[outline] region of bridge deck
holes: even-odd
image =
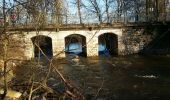
[[[170,22],[163,23],[159,22],[155,23],[148,23],[142,22],[138,23],[140,22],[134,23],[134,22],[132,23],[121,23],[105,24],[107,23],[99,24],[65,24],[59,25],[51,24],[42,26],[34,25],[36,24],[20,25],[8,26],[7,29],[7,31],[33,31],[40,30],[44,31],[44,30],[48,31],[52,30],[50,31],[69,30],[87,30],[100,29],[115,28],[141,28],[149,26],[153,25],[152,26],[166,25],[165,26],[169,25],[168,26],[170,25]],[[0,30],[4,29],[2,28],[4,27],[0,27]]]

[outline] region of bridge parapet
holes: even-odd
[[[25,24],[12,26],[8,26],[7,29],[9,31],[37,31],[35,30],[40,31],[57,31],[62,30],[60,31],[75,30],[86,30],[101,29],[114,28],[112,29],[117,28],[141,28],[153,25],[154,26],[166,25],[170,25],[170,22],[163,22],[165,23],[159,22],[152,23],[144,22],[134,22],[122,23],[118,22],[120,23],[114,23],[110,24],[106,23],[99,24],[95,23],[91,24],[64,24],[58,25],[54,24],[50,24],[42,26],[40,26],[33,24]],[[1,29],[3,29],[3,27],[0,28]]]

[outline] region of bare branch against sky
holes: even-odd
[[[170,1],[168,0],[156,0],[152,3],[151,0],[37,0],[39,1],[33,0],[6,0],[6,10],[8,14],[12,12],[17,12],[18,16],[20,18],[17,19],[19,23],[25,23],[30,21],[35,18],[38,14],[45,14],[44,19],[45,20],[46,20],[44,24],[53,23],[58,23],[62,24],[71,23],[103,23],[124,22],[129,22],[134,21],[132,22],[142,21],[153,20],[151,21],[160,20],[165,20],[170,10],[169,9]],[[2,1],[0,1],[0,17],[3,17],[1,16],[2,10]]]

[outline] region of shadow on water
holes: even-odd
[[[156,56],[149,57],[141,56],[116,57],[103,57],[103,56],[99,58],[98,57],[90,58],[84,58],[82,57],[76,58],[77,60],[74,58],[67,59],[67,63],[60,64],[60,66],[62,73],[75,83],[78,87],[81,87],[84,91],[84,93],[88,99],[89,100],[95,98],[96,94],[100,88],[99,94],[98,92],[97,98],[103,100],[158,100],[169,100],[170,90],[169,91],[170,85],[170,72],[169,74],[170,68],[170,61],[169,63],[170,57]],[[103,85],[101,84],[104,83]]]

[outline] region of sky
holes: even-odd
[[[5,0],[8,5],[9,3],[8,7],[9,6],[12,5],[12,4],[14,1],[12,0]],[[3,0],[0,0],[0,5],[2,8],[3,2]],[[11,3],[11,4],[10,3],[9,5],[10,1]]]

